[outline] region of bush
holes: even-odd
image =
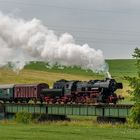
[[[135,123],[139,123],[140,125],[140,49],[138,48],[136,48],[134,52],[133,56],[136,60],[136,64],[138,72],[137,70],[137,77],[125,77],[129,82],[129,84],[132,90],[130,92],[133,96],[133,100],[135,103],[131,110],[129,118],[130,121],[131,119],[131,122]]]
[[[33,121],[33,117],[31,113],[25,112],[19,112],[17,113],[16,114],[15,119],[17,122],[27,124]]]
[[[136,104],[132,107],[130,114],[129,119],[130,122],[135,124],[136,123],[140,123],[140,103],[138,103]]]

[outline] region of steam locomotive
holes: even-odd
[[[120,99],[124,99],[120,96],[117,96],[115,92],[118,89],[122,89],[123,87],[122,83],[118,83],[113,79],[106,78],[105,80],[100,80],[80,81],[76,80],[70,81],[62,79],[54,83],[52,88],[49,88],[49,85],[45,83],[33,84],[28,84],[8,85],[0,85],[0,100],[4,102],[8,102],[6,101],[18,103],[19,102],[24,102],[28,103],[31,100],[33,100],[35,104],[38,101],[50,104],[70,104],[68,103],[75,104],[85,104],[106,103],[111,103],[116,104]]]
[[[88,103],[111,103],[116,104],[118,100],[123,99],[121,96],[117,96],[116,93],[113,93],[118,89],[122,89],[123,87],[122,83],[118,83],[113,79],[98,80],[82,81],[69,81],[65,80],[61,79],[63,80],[56,81],[53,86],[53,88],[52,90],[48,89],[43,89],[41,93],[44,95],[44,98],[47,103],[51,102],[50,101],[54,103],[58,102],[59,103],[63,102],[64,103],[83,103],[81,104]]]

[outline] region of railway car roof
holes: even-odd
[[[36,86],[34,87],[44,84],[49,85],[46,83],[35,83],[33,84],[16,84],[15,87],[27,87],[30,86],[28,87],[32,86]]]
[[[16,85],[12,84],[2,84],[4,85],[0,85],[0,89],[7,88],[12,88]]]

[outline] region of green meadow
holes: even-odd
[[[140,138],[140,129],[137,129],[127,128],[124,126],[120,126],[122,125],[115,126],[108,124],[96,124],[92,123],[86,124],[82,124],[78,122],[72,123],[74,122],[68,122],[70,123],[64,122],[50,122],[42,124],[26,124],[28,125],[23,124],[19,124],[7,122],[8,123],[0,123],[0,139],[5,140],[119,140],[139,140]]]
[[[112,60],[106,60],[107,65],[108,63],[109,71],[113,77],[117,77],[130,76],[136,76],[136,64],[135,66],[136,61],[132,59],[116,59]],[[100,77],[102,75],[103,77],[103,74],[96,74],[89,70],[85,71],[87,70],[82,70],[81,68],[75,67],[65,67],[63,68],[55,66],[54,67],[50,69],[47,67],[47,63],[41,62],[37,62],[35,63],[33,62],[31,63],[24,68],[26,69],[42,71],[52,72],[63,73],[80,75],[91,76],[96,76]]]

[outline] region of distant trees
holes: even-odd
[[[130,115],[130,120],[134,123],[140,123],[140,50],[139,48],[135,48],[133,56],[133,58],[137,59],[136,60],[137,72],[137,76],[135,77],[126,77],[126,78],[129,82],[130,86],[132,89],[130,92],[133,96],[134,105],[131,110]]]

